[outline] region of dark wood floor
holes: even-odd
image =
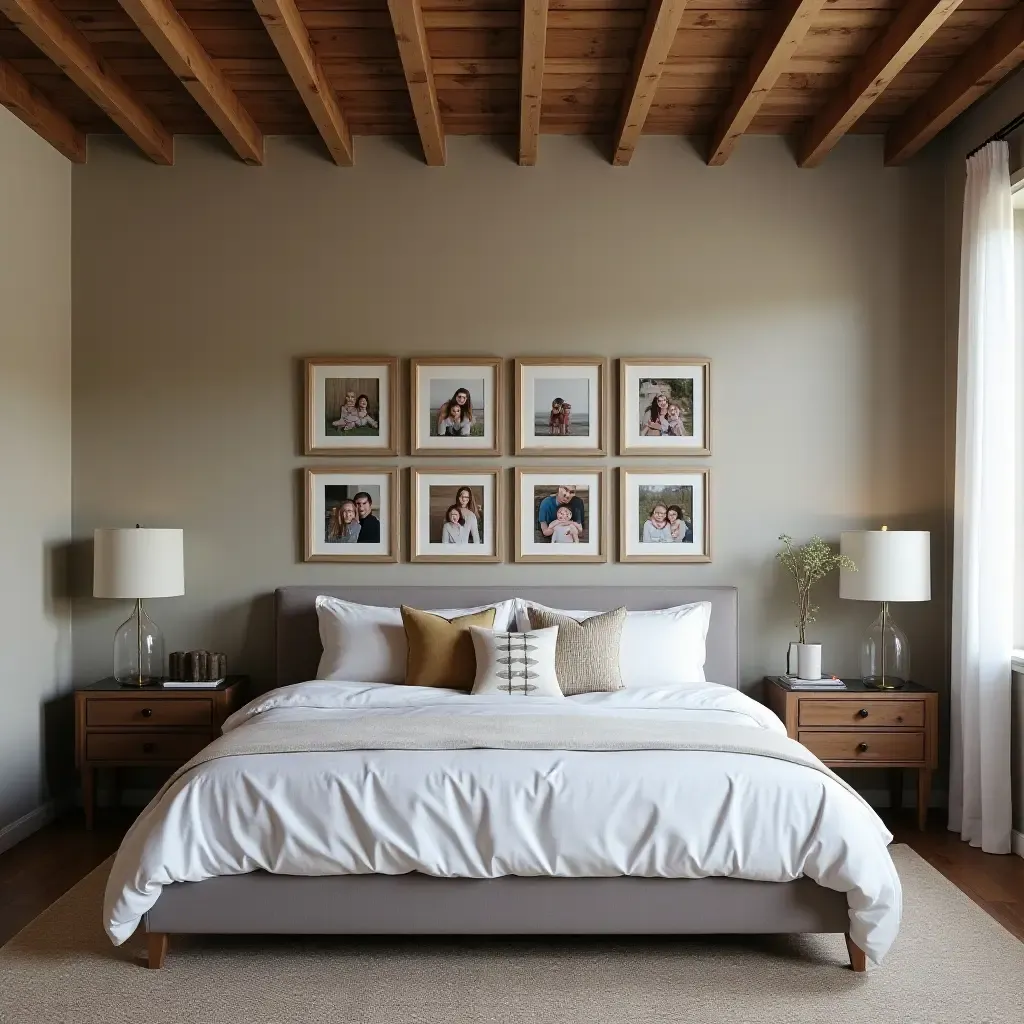
[[[0,946],[115,851],[132,818],[103,815],[94,832],[87,832],[80,817],[75,815],[49,825],[0,857]],[[1014,855],[992,856],[971,848],[944,828],[944,815],[936,811],[923,834],[915,828],[912,811],[883,816],[898,842],[906,843],[1024,942],[1024,859]]]

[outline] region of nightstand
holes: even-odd
[[[882,691],[866,687],[860,680],[846,680],[846,690],[789,690],[771,676],[764,679],[764,702],[786,725],[788,735],[807,747],[830,768],[872,767],[892,770],[890,792],[894,808],[902,803],[902,769],[916,769],[918,773],[917,827],[924,830],[931,788],[932,773],[938,766],[938,693],[912,682],[900,690]]]
[[[95,799],[95,773],[98,768],[149,767],[178,768],[219,735],[224,720],[244,703],[247,676],[229,676],[215,689],[203,690],[123,687],[114,678],[107,678],[75,691],[76,765],[81,771],[83,800],[87,830],[93,827]]]

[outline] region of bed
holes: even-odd
[[[141,923],[147,933],[149,967],[162,967],[170,936],[181,934],[344,934],[348,935],[842,933],[855,971],[883,957],[898,930],[901,890],[886,847],[892,837],[866,805],[822,768],[731,752],[548,744],[545,749],[364,749],[358,742],[323,753],[277,746],[197,765],[147,806],[124,840],[112,870],[104,907],[108,935],[120,943]],[[712,604],[705,668],[709,684],[678,693],[649,691],[568,698],[544,718],[565,715],[568,732],[638,727],[712,734],[718,721],[740,722],[759,743],[781,727],[775,717],[738,692],[737,596],[734,588],[645,588],[285,587],[275,593],[276,681],[279,689],[242,715],[235,735],[256,734],[260,725],[295,730],[356,723],[388,736],[419,716],[483,727],[490,711],[478,698],[446,692],[414,695],[417,688],[315,683],[320,644],[314,602],[321,593],[381,606],[468,607],[518,597],[561,608],[649,610],[703,600]],[[485,809],[463,807],[459,780],[495,780]],[[512,781],[519,801],[528,772],[531,800],[506,807],[514,828],[495,822]],[[321,807],[340,802],[349,833],[341,840],[325,822]],[[650,802],[645,835],[629,836]],[[665,814],[665,807],[686,806],[686,814]],[[702,838],[689,849],[690,825]]]

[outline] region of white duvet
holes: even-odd
[[[897,934],[901,909],[900,883],[886,846],[893,838],[871,809],[827,774],[786,761],[733,753],[651,750],[614,752],[474,749],[470,750],[358,751],[240,755],[206,762],[181,776],[146,808],[123,840],[108,881],[104,906],[105,929],[117,945],[131,935],[166,884],[260,870],[299,875],[424,872],[435,876],[489,878],[505,875],[704,877],[723,876],[783,882],[806,875],[824,886],[848,893],[852,939],[878,963]],[[563,699],[470,696],[453,691],[378,684],[315,681],[272,691],[230,717],[224,730],[241,729],[259,715],[309,722],[326,716],[538,714],[656,716],[660,720],[724,722],[785,733],[773,713],[734,689],[707,683],[688,687],[651,685]]]

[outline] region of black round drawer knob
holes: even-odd
[[[869,748],[868,744],[865,742],[860,742],[857,747],[858,752],[867,752]]]
[[[867,718],[869,716],[869,712],[867,708],[863,708],[858,711],[858,716],[863,719]]]
[[[147,742],[143,744],[142,749],[144,753],[151,753],[155,752],[156,748],[156,744],[152,742]]]
[[[151,708],[146,707],[141,710],[142,717],[147,718],[151,717],[153,712]]]

